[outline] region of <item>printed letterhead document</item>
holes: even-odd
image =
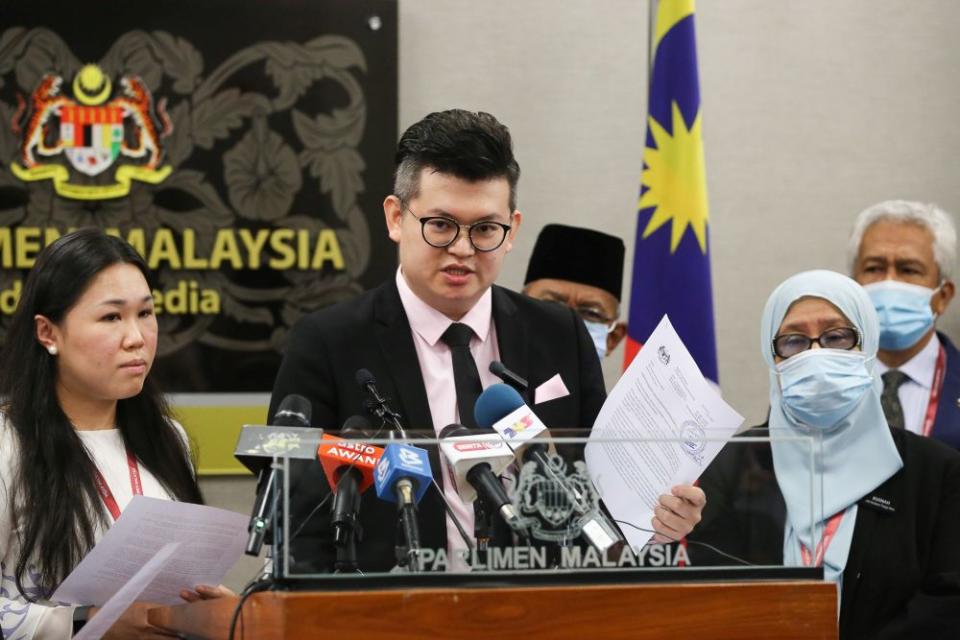
[[[199,584],[218,585],[243,553],[247,536],[247,516],[217,508],[135,495],[121,516],[57,589],[51,599],[56,602],[102,606],[114,595],[169,543],[179,543],[176,551],[166,558],[157,574],[138,596],[140,600],[161,604],[183,604],[178,594],[183,588],[192,589]]]
[[[691,483],[696,480],[743,422],[744,418],[722,400],[717,390],[701,373],[667,317],[665,315],[609,395],[594,424],[584,452],[590,478],[614,519],[648,529],[652,529],[651,520],[660,495],[669,494],[672,486]],[[647,543],[653,534],[623,525],[619,525],[631,546],[638,548]]]

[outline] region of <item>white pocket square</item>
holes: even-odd
[[[538,404],[567,396],[570,394],[559,373],[537,387],[534,394],[534,403]]]

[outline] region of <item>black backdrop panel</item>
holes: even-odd
[[[291,326],[306,313],[355,295],[389,277],[396,267],[396,249],[385,233],[381,202],[390,193],[397,128],[397,8],[394,0],[156,0],[152,2],[5,2],[0,16],[0,333],[8,321],[38,249],[73,227],[96,225],[126,238],[144,254],[155,276],[153,284],[161,330],[160,355],[153,372],[170,392],[269,391]]]

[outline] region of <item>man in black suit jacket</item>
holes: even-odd
[[[531,392],[550,380],[552,393],[540,404],[534,391],[526,400],[549,428],[590,428],[605,398],[603,379],[591,338],[576,313],[561,306],[532,300],[494,285],[506,253],[510,251],[523,215],[516,209],[516,186],[519,174],[507,129],[488,114],[454,110],[430,114],[404,132],[399,143],[394,193],[383,204],[388,234],[399,246],[400,268],[395,278],[355,299],[315,313],[303,319],[293,330],[273,391],[270,416],[287,394],[299,393],[313,404],[312,425],[328,430],[340,428],[349,416],[365,413],[365,394],[354,379],[358,368],[368,368],[407,429],[427,437],[474,409],[469,402],[445,415],[433,415],[438,377],[452,378],[451,349],[412,330],[411,309],[448,325],[462,321],[482,304],[489,304],[491,333],[471,338],[471,353],[478,349],[528,380]],[[292,481],[293,530],[303,527],[291,548],[296,560],[313,570],[328,571],[333,567],[334,550],[329,510],[328,487],[318,464],[300,464]],[[394,564],[396,508],[368,491],[362,498],[360,519],[364,534],[356,550],[360,570],[388,571]],[[700,517],[702,491],[686,486],[682,498],[668,496],[655,527],[663,534],[681,538]],[[447,549],[443,507],[437,491],[429,490],[418,507],[423,548]],[[442,484],[446,476],[434,448],[430,461],[435,479]]]

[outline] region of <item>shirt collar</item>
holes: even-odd
[[[897,369],[905,374],[914,382],[927,389],[931,390],[940,346],[940,342],[935,331],[927,345],[911,359]],[[878,360],[880,375],[890,369]]]
[[[413,292],[402,273],[402,268],[398,267],[396,274],[396,283],[403,307],[411,327],[423,340],[432,347],[438,342],[443,334],[453,321],[442,313],[426,303]],[[469,325],[480,341],[485,341],[489,332],[492,318],[492,291],[488,287],[479,300],[458,322]]]

